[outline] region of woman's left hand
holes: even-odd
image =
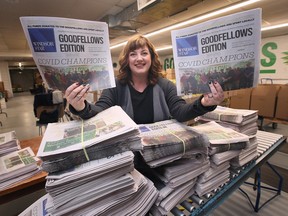
[[[211,93],[204,94],[203,98],[201,100],[201,104],[206,107],[209,106],[219,105],[224,99],[224,93],[222,88],[220,84],[216,81],[212,82],[209,82],[209,86],[211,91]]]

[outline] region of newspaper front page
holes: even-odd
[[[208,21],[200,24],[171,32],[172,38],[173,53],[175,66],[177,93],[179,95],[206,93],[210,92],[208,81],[218,81],[221,85],[224,91],[228,91],[245,88],[255,87],[258,83],[259,71],[261,32],[261,9],[254,9],[246,11]]]
[[[49,88],[65,91],[67,87],[76,82],[83,84],[89,84],[91,91],[104,89],[114,87],[115,85],[114,75],[109,44],[108,25],[104,22],[89,21],[54,17],[19,17],[35,62],[43,79]]]
[[[46,129],[37,154],[38,157],[42,157],[64,153],[83,149],[87,147],[92,146],[116,137],[127,134],[130,132],[136,131],[138,134],[138,127],[136,123],[125,113],[121,107],[118,106],[114,106],[101,112],[95,116],[89,119],[81,121],[81,120],[70,121],[68,122],[50,123]]]

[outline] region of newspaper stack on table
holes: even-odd
[[[152,168],[146,165],[146,167],[142,167],[141,172],[153,182],[155,186],[159,191],[159,195],[156,201],[151,210],[152,215],[165,215],[178,203],[185,197],[186,198],[194,193],[194,184],[198,176],[209,169],[209,163],[207,151],[207,147],[201,154],[199,151],[199,154],[192,158],[183,158],[164,165],[160,166],[156,168]]]
[[[245,149],[241,150],[241,151],[237,157],[233,158],[230,162],[231,166],[235,168],[236,167],[240,167],[255,159],[256,158],[258,153],[257,149],[258,145],[257,137],[253,137],[251,138],[250,139],[249,144]]]
[[[230,166],[229,161],[227,161],[219,165],[217,165],[212,162],[210,162],[210,166],[209,170],[200,175],[198,179],[195,187],[195,191],[199,197],[209,193],[215,189],[216,189],[221,185],[229,180],[230,174],[228,170]]]
[[[258,112],[259,111],[255,110],[237,109],[220,106],[218,105],[216,109],[213,111],[209,112],[198,118],[202,119],[215,121],[219,123],[220,122],[230,123],[240,125],[246,125],[246,124],[251,122],[255,122],[255,118],[257,121],[258,116]]]
[[[139,126],[141,140],[143,147],[141,154],[147,164],[151,167],[157,167],[171,162],[181,158],[192,158],[196,155],[201,153],[206,150],[209,144],[207,137],[201,133],[198,132],[192,128],[185,125],[175,120],[168,120],[164,121],[158,122],[151,124],[144,124]]]
[[[154,216],[159,216],[168,215],[172,208],[189,197],[190,196],[194,194],[194,188],[196,180],[194,179],[170,191],[165,185],[160,191],[160,195],[161,193],[163,194],[167,193],[167,194],[159,203],[159,199],[152,207],[149,212]]]
[[[158,196],[158,192],[151,181],[147,179],[134,168],[133,162],[134,154],[130,151],[120,153],[108,158],[104,158],[87,162],[81,165],[76,166],[71,169],[55,173],[51,173],[47,176],[46,187],[46,191],[48,192],[47,201],[45,208],[46,211],[54,216],[61,215],[145,215],[151,207]]]
[[[197,181],[195,188],[196,193],[200,196],[208,193],[217,188],[221,185],[228,181],[230,176],[229,168],[230,166],[229,161],[233,158],[239,156],[241,149],[244,149],[249,143],[249,137],[230,128],[226,128],[222,126],[214,121],[202,124],[193,127],[196,131],[207,134],[208,139],[210,144],[209,148],[210,164],[210,169],[206,172],[201,175]]]
[[[15,131],[9,131],[11,132],[1,133],[0,136],[0,157],[11,152],[12,152],[16,151],[20,149],[19,140],[17,139]]]
[[[8,154],[1,157],[0,158],[0,191],[16,183],[29,178],[34,175],[40,171],[40,169],[37,164],[38,159],[35,156],[33,152],[30,147],[28,147],[18,151],[12,152]]]
[[[50,172],[54,172],[68,169],[76,165],[82,164],[89,160],[98,159],[111,156],[115,154],[130,150],[141,150],[142,147],[139,136],[139,132],[137,124],[118,106],[115,106],[101,112],[95,116],[87,120],[77,120],[68,122],[52,123],[48,125],[38,151],[37,156],[41,158],[43,162],[42,166],[45,171]]]
[[[231,150],[240,150],[245,148],[249,142],[249,137],[246,135],[238,132],[232,129],[224,127],[214,121],[213,121],[206,123],[195,126],[192,128],[200,133],[205,133],[208,138],[210,144],[209,147],[209,155],[213,155],[217,153],[224,152]]]
[[[185,199],[194,194],[194,185],[196,181],[197,177],[209,169],[210,163],[208,159],[206,153],[206,157],[202,157],[191,159],[181,159],[154,169],[154,171],[150,173],[149,177],[154,183],[156,187],[159,191],[159,196],[152,208],[151,211],[153,215],[167,215],[168,212],[181,201]],[[151,174],[153,177],[151,178]]]

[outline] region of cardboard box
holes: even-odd
[[[276,109],[275,118],[283,120],[288,120],[288,85],[282,85],[279,90],[277,97],[277,102]]]
[[[242,89],[234,91],[233,90],[233,94],[230,98],[230,102],[229,106],[230,108],[241,109],[250,109],[250,105],[251,97],[252,88],[247,88],[249,89]]]
[[[280,90],[280,85],[266,84],[260,84],[262,85],[258,85],[255,89],[254,87],[251,94],[251,98],[250,109],[253,110],[258,110],[258,115],[264,117],[274,118],[275,114],[276,103],[276,99],[279,88]]]

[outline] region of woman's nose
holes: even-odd
[[[142,60],[143,60],[142,55],[141,54],[137,54],[136,59],[137,61]]]

